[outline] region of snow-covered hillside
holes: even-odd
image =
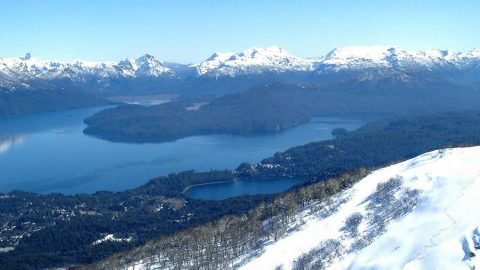
[[[474,269],[480,266],[480,189],[480,147],[471,147],[433,151],[407,161],[375,171],[348,190],[336,196],[329,209],[320,211],[305,210],[302,215],[306,222],[301,228],[276,242],[265,246],[262,254],[244,265],[240,269],[427,269]]]

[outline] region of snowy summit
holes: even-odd
[[[311,61],[293,55],[281,48],[274,46],[266,48],[260,48],[256,47],[250,48],[240,53],[216,53],[206,60],[193,66],[197,68],[198,75],[205,75],[213,77],[226,76],[231,76],[260,73],[264,72],[309,71],[314,67]]]
[[[450,66],[468,65],[474,63],[479,63],[480,57],[480,51],[476,50],[463,53],[459,53],[446,50],[441,50],[437,49],[422,51],[408,51],[399,47],[393,46],[372,46],[368,47],[356,46],[347,47],[334,49],[325,56],[316,60],[316,64],[317,68],[330,68],[338,70],[346,69],[371,68],[380,68],[384,67],[397,68],[425,68],[429,69]]]
[[[375,171],[348,190],[336,196],[333,203],[334,207],[327,216],[319,217],[326,214],[307,210],[301,215],[306,222],[299,231],[294,232],[280,240],[264,247],[263,253],[242,267],[243,270],[258,269],[424,269],[477,269],[480,265],[480,198],[478,192],[480,188],[480,147],[472,147],[434,151],[395,165]]]

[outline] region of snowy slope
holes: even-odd
[[[306,211],[303,213],[306,223],[301,229],[272,244],[265,247],[263,254],[246,264],[240,269],[275,269],[281,265],[285,270],[301,264],[310,267],[296,269],[471,269],[480,266],[480,261],[475,255],[480,255],[480,147],[440,150],[424,154],[418,157],[374,172],[348,190],[337,196],[333,205],[338,205],[324,218],[320,218],[324,213]]]

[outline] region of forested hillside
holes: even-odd
[[[3,91],[0,88],[0,119],[3,118],[15,117],[40,112],[56,111],[104,105],[111,103],[106,100],[84,93],[73,90],[57,89],[48,89],[34,90],[30,89],[10,91]]]
[[[87,128],[84,133],[113,141],[142,142],[153,142],[173,140],[188,136],[223,133],[244,135],[275,132],[306,122],[314,116],[326,116],[362,118],[383,117],[395,115],[415,115],[426,113],[475,108],[480,102],[480,93],[448,83],[428,80],[419,77],[416,82],[405,82],[394,79],[379,80],[374,82],[353,80],[320,87],[310,84],[297,84],[271,83],[258,86],[242,92],[222,96],[194,110],[187,104],[180,102],[147,107],[127,105],[102,111],[86,119]]]

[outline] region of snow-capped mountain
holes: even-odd
[[[407,161],[375,171],[349,189],[337,195],[329,206],[318,212],[312,206],[300,214],[305,223],[300,229],[275,242],[263,247],[262,253],[239,269],[355,269],[474,269],[480,267],[480,199],[478,193],[480,189],[480,147],[471,147],[433,151]]]
[[[216,53],[204,61],[190,66],[196,69],[197,77],[224,78],[244,78],[249,75],[274,80],[284,80],[290,82],[297,82],[309,80],[315,83],[328,84],[338,82],[353,82],[369,81],[373,82],[386,79],[408,84],[419,80],[428,81],[447,82],[469,87],[477,82],[480,75],[480,50],[474,50],[466,52],[455,52],[443,50],[410,51],[394,46],[373,46],[369,47],[351,46],[350,47],[338,48],[321,57],[305,59],[293,55],[278,47],[260,48],[252,48],[240,53]],[[276,76],[270,78],[271,74]]]
[[[400,68],[404,69],[421,68],[429,70],[437,68],[455,67],[460,68],[480,64],[480,50],[474,50],[467,52],[461,53],[444,50],[408,51],[398,47],[390,46],[376,46],[366,47],[352,46],[332,50],[325,56],[315,60],[317,69],[328,69],[341,70],[352,69],[375,68]]]
[[[123,60],[118,63],[110,62],[99,62],[77,61],[66,62],[48,61],[33,58],[28,53],[25,57],[11,58],[0,58],[0,73],[13,79],[26,81],[36,79],[46,80],[65,79],[69,79],[75,81],[82,81],[89,77],[93,77],[101,79],[123,77],[155,77],[166,76],[170,77],[175,75],[173,71],[165,66],[159,61],[152,56],[147,54],[134,61],[127,59]]]
[[[137,69],[135,71],[135,76],[154,77],[165,76],[163,75],[170,76],[175,76],[174,72],[170,68],[166,67],[163,63],[155,59],[155,57],[149,54],[146,54],[139,58],[135,61]]]
[[[215,53],[208,59],[198,64],[192,66],[197,69],[198,76],[207,76],[214,77],[227,76],[234,77],[238,75],[259,74],[266,72],[304,72],[313,70],[313,65],[312,61],[295,56],[281,48],[274,46],[266,48],[260,48],[256,47],[250,48],[240,53]]]
[[[333,83],[346,83],[353,86],[358,82],[374,82],[384,80],[409,84],[421,81],[442,83],[446,82],[468,87],[478,87],[480,74],[480,49],[467,52],[453,52],[445,50],[409,51],[397,47],[385,46],[359,47],[348,47],[335,49],[323,57],[306,59],[291,54],[281,48],[274,46],[266,48],[253,47],[239,53],[215,53],[209,58],[197,64],[185,65],[174,63],[163,63],[147,53],[135,60],[127,59],[117,62],[100,62],[78,61],[61,62],[40,60],[28,54],[24,57],[10,58],[0,58],[0,91],[12,91],[18,89],[32,89],[40,83],[46,83],[55,88],[69,89],[72,85],[78,89],[88,90],[94,93],[99,90],[113,94],[141,92],[170,91],[218,95],[243,90],[253,86],[274,81],[281,81],[289,83],[313,83],[321,85],[329,85]]]
[[[451,67],[480,66],[480,50],[474,50],[466,52],[455,52],[443,50],[408,51],[398,47],[390,46],[377,46],[365,47],[353,46],[341,48],[336,48],[323,57],[308,59],[301,58],[293,55],[281,48],[273,46],[266,48],[252,47],[240,53],[215,53],[206,60],[190,66],[196,69],[199,76],[231,76],[249,74],[256,74],[264,72],[305,72],[327,68],[338,70],[382,67],[399,68],[417,68],[421,67],[429,69],[441,67]],[[115,76],[152,76],[173,75],[174,73],[171,69],[151,55],[146,54],[133,61],[128,59],[123,60],[118,63],[110,62],[99,62],[77,61],[67,62],[45,61],[33,58],[28,53],[25,57],[11,58],[0,58],[0,71],[7,75],[40,77],[46,79],[62,77],[71,77],[75,74],[88,74],[102,77]]]
[[[117,78],[158,77],[177,77],[182,76],[186,79],[196,79],[194,77],[233,77],[241,75],[250,75],[298,73],[312,73],[319,74],[327,72],[352,71],[379,69],[385,69],[411,71],[422,71],[457,70],[480,69],[480,50],[474,50],[466,52],[455,52],[444,50],[408,51],[398,47],[390,46],[380,46],[364,47],[354,46],[334,49],[326,55],[322,57],[307,59],[298,57],[276,46],[265,48],[253,47],[239,53],[215,53],[204,61],[189,66],[177,64],[164,64],[148,53],[135,60],[126,59],[119,62],[104,62],[72,61],[68,62],[46,61],[34,58],[29,53],[25,57],[11,58],[0,58],[0,81],[26,81],[34,79],[50,80],[61,79],[69,79],[75,81],[80,81],[93,77],[100,79]],[[183,74],[177,74],[171,67],[180,66]],[[196,70],[196,76],[191,76],[190,68]]]
[[[381,68],[404,69],[402,70],[421,69],[427,71],[444,68],[451,68],[462,69],[480,66],[480,50],[474,50],[466,52],[455,52],[443,50],[409,51],[393,46],[375,46],[367,47],[353,46],[341,48],[336,48],[323,57],[308,59],[297,57],[276,46],[267,48],[252,48],[240,53],[216,53],[201,63],[193,65],[196,69],[199,76],[219,77],[224,76],[234,77],[238,75],[259,74],[267,72],[312,72],[337,71]]]

